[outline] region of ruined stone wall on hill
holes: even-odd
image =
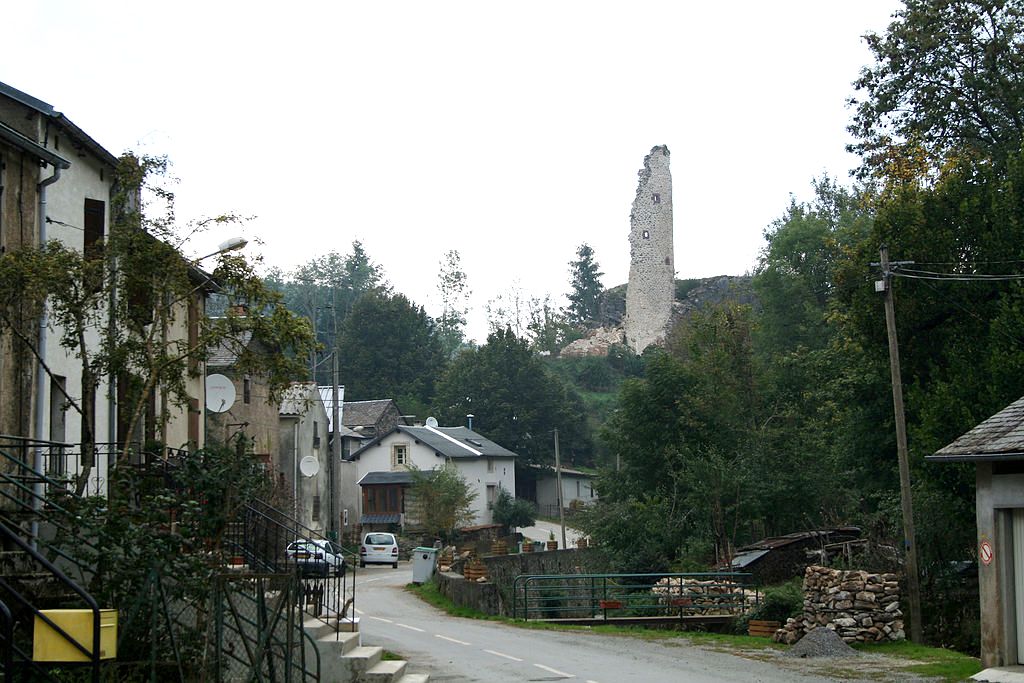
[[[637,353],[664,340],[672,314],[672,306],[675,296],[675,281],[673,233],[672,185],[669,164],[669,150],[664,146],[656,146],[645,158],[631,212],[630,244],[631,264],[626,296],[626,311],[624,325],[627,345]]]

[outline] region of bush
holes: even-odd
[[[537,511],[533,505],[528,500],[514,498],[502,487],[493,505],[493,521],[513,530],[520,527],[529,527],[535,523]]]
[[[794,579],[786,583],[765,588],[761,603],[749,614],[751,619],[785,622],[788,618],[800,616],[803,610],[803,598],[802,579]]]

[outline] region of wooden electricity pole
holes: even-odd
[[[910,638],[912,642],[922,643],[921,603],[915,529],[913,515],[902,385],[892,286],[892,276],[887,245],[882,245],[880,252],[888,341],[900,481],[902,517],[904,530],[904,543],[906,555],[906,582],[910,612]]]
[[[561,527],[562,546],[563,550],[567,548],[566,539],[562,485],[558,430],[554,429],[554,445],[556,472],[557,500],[559,512],[559,519]]]

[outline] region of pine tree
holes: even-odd
[[[594,325],[599,317],[599,309],[600,299],[603,289],[600,279],[603,273],[599,271],[599,266],[594,257],[594,251],[588,244],[584,243],[577,248],[577,259],[569,263],[570,269],[570,282],[571,290],[568,295],[569,303],[567,310],[567,316],[569,321],[574,324],[584,326]]]

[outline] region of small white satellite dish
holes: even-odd
[[[299,469],[302,474],[307,477],[313,477],[318,473],[320,468],[319,462],[314,456],[305,456],[300,460]]]
[[[429,416],[425,422],[426,426],[435,428],[438,427],[438,422],[436,418]]]
[[[216,413],[221,413],[229,410],[232,406],[236,398],[236,393],[235,388],[231,380],[227,377],[221,374],[213,374],[206,377],[205,381],[206,399],[206,408],[210,411]]]

